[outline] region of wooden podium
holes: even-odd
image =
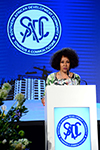
[[[45,130],[46,136],[45,134],[46,140],[45,150],[98,150],[97,126],[97,122],[96,101],[96,89],[95,85],[77,85],[63,86],[54,85],[50,86],[47,86],[45,99],[46,103],[45,110]]]

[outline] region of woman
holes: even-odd
[[[52,73],[48,76],[46,82],[46,86],[49,85],[53,84],[56,85],[79,85],[80,83],[80,76],[77,74],[70,72],[70,69],[73,68],[77,67],[79,62],[78,56],[74,50],[70,48],[63,48],[63,49],[58,51],[55,53],[54,54],[51,59],[51,64],[52,68],[57,69],[55,70],[59,70],[58,72]],[[44,95],[41,101],[42,101],[43,106],[45,106],[45,92]]]

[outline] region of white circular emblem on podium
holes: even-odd
[[[60,141],[60,142],[66,146],[71,147],[77,147],[83,144],[86,140],[88,136],[88,126],[84,119],[77,115],[72,114],[65,116],[62,118],[61,119],[58,123],[57,127],[57,131],[56,129],[58,138]]]
[[[8,21],[7,28],[8,38],[9,36],[10,41],[16,49],[25,54],[29,55],[33,55],[33,56],[37,55],[41,55],[48,52],[54,48],[58,42],[60,38],[61,34],[61,24],[59,19],[55,13],[49,8],[46,6],[36,3],[29,3],[31,4],[27,4],[20,7],[16,10],[13,13],[10,17]]]

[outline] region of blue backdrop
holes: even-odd
[[[34,78],[42,78],[43,72],[43,66],[45,66],[45,71],[46,69],[47,73],[55,71],[55,70],[51,68],[50,63],[49,61],[52,54],[56,51],[63,48],[64,47],[70,47],[74,49],[75,49],[79,56],[79,65],[76,69],[72,70],[80,75],[82,79],[86,80],[89,85],[95,84],[97,88],[97,102],[100,103],[100,82],[99,78],[100,70],[99,63],[100,65],[100,46],[99,42],[100,38],[100,12],[99,10],[100,4],[99,0],[61,0],[47,0],[39,0],[35,1],[27,0],[2,0],[4,1],[0,1],[0,84],[2,84],[2,82],[18,79],[18,75],[26,77],[26,72],[34,72],[29,74],[27,74]],[[8,21],[10,17],[14,12],[16,10],[24,5],[28,4],[31,3],[36,3],[44,5],[52,10],[58,17],[61,23],[61,37],[60,37],[58,42],[53,48],[53,49],[44,54],[34,56],[25,54],[16,49],[12,43],[10,41],[7,32],[7,27]]]

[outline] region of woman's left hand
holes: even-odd
[[[45,98],[42,98],[41,103],[42,101],[43,106],[45,106]]]

